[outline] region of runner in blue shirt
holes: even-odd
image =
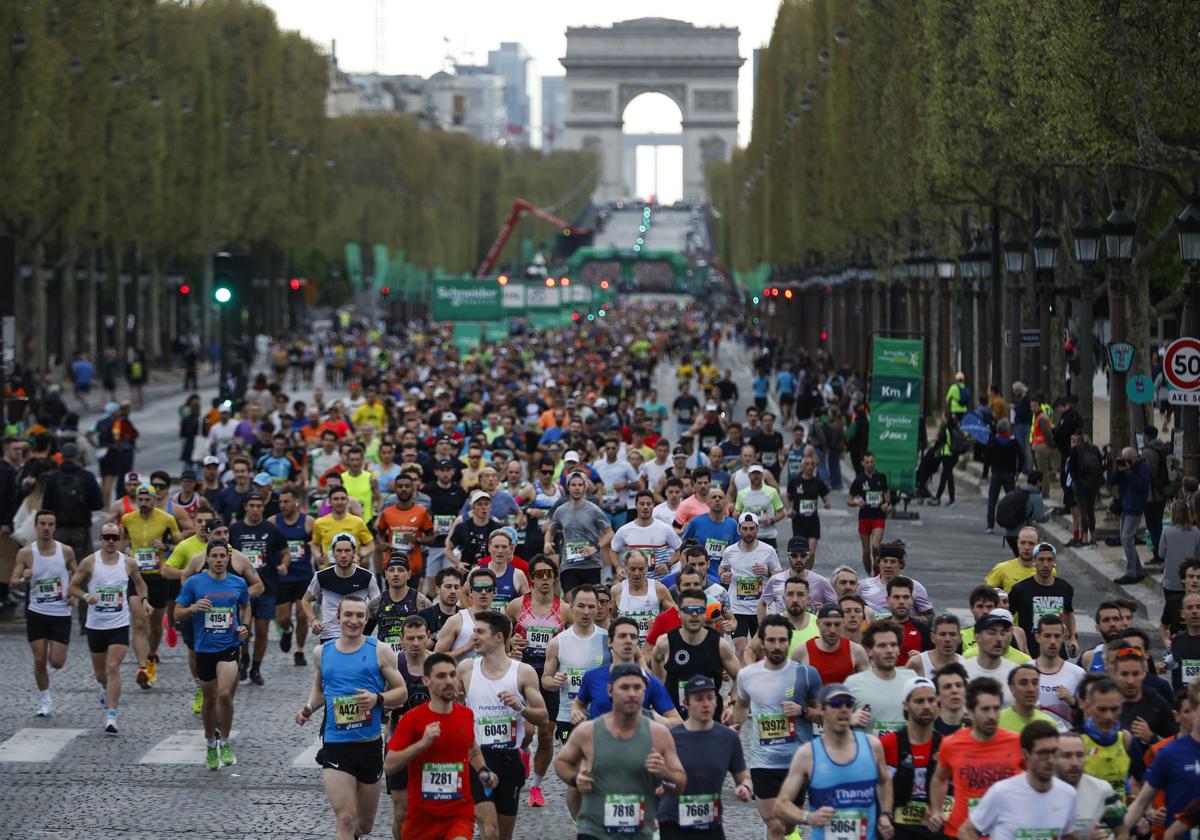
[[[612,654],[612,662],[589,670],[583,675],[581,689],[572,704],[571,719],[576,726],[583,721],[596,718],[612,710],[612,702],[609,690],[611,668],[623,663],[635,664],[638,650],[639,630],[637,622],[630,617],[620,617],[612,621],[609,630],[609,642]],[[648,683],[643,702],[644,708],[659,713],[655,719],[668,725],[682,723],[682,719],[665,687],[659,679],[643,668],[643,672]]]
[[[775,373],[775,381],[782,413],[782,422],[785,427],[791,424],[793,414],[793,410],[795,403],[796,376],[789,368],[785,367]]]
[[[176,600],[175,618],[178,622],[192,618],[195,636],[196,673],[203,695],[202,715],[207,743],[206,764],[211,771],[222,767],[237,763],[227,740],[232,728],[234,692],[238,682],[238,658],[240,646],[249,636],[250,599],[244,578],[227,573],[231,552],[227,542],[214,540],[207,544],[205,568],[185,581]]]
[[[1200,707],[1200,679],[1194,679],[1188,686],[1187,701],[1193,708],[1192,725],[1189,732],[1182,732],[1172,741],[1160,749],[1146,773],[1142,787],[1135,800],[1129,807],[1122,828],[1116,833],[1119,838],[1127,838],[1160,790],[1165,793],[1165,827],[1169,828],[1177,817],[1200,792],[1200,714],[1195,713]]]
[[[685,545],[690,541],[694,541],[705,549],[709,559],[709,578],[716,580],[722,553],[727,546],[737,542],[740,538],[735,520],[726,514],[726,496],[723,490],[714,485],[710,490],[707,499],[709,506],[709,512],[692,518],[682,532],[681,537]]]

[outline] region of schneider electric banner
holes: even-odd
[[[869,433],[869,447],[876,457],[877,469],[886,475],[890,488],[896,491],[915,492],[915,475],[919,445],[924,376],[924,341],[920,339],[899,339],[874,337],[872,348],[872,360]]]
[[[432,317],[436,321],[488,321],[502,317],[500,294],[501,287],[494,283],[487,283],[475,280],[441,279],[434,284],[433,293]]]

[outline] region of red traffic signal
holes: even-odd
[[[501,274],[497,279],[498,285],[504,286],[508,284],[509,280],[508,275]]]
[[[380,287],[380,292],[381,296],[385,298],[389,296],[391,292],[390,287],[386,286]]]
[[[828,332],[824,330],[823,329],[820,333],[820,340],[825,342],[828,338]]]
[[[601,289],[605,290],[609,289],[609,285],[610,285],[608,280],[601,280],[600,285],[599,283]]]
[[[292,292],[299,291],[302,285],[300,278],[291,278],[289,282],[289,287]]]
[[[577,311],[573,312],[571,316],[573,321],[579,321],[581,317],[580,313]]]
[[[179,287],[179,294],[183,296],[189,296],[192,288],[187,284],[181,284]]]

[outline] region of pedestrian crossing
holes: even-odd
[[[0,745],[0,763],[46,763],[51,761],[76,737],[87,730],[81,729],[59,729],[25,728],[18,731]]]
[[[138,763],[158,765],[165,764],[204,764],[207,744],[203,730],[179,730],[174,734],[169,736],[159,742],[149,751],[142,756]],[[229,736],[230,741],[236,739],[239,731],[233,730]]]

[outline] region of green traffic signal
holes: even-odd
[[[226,286],[217,286],[214,291],[214,298],[218,304],[227,304],[232,298],[232,290]]]

